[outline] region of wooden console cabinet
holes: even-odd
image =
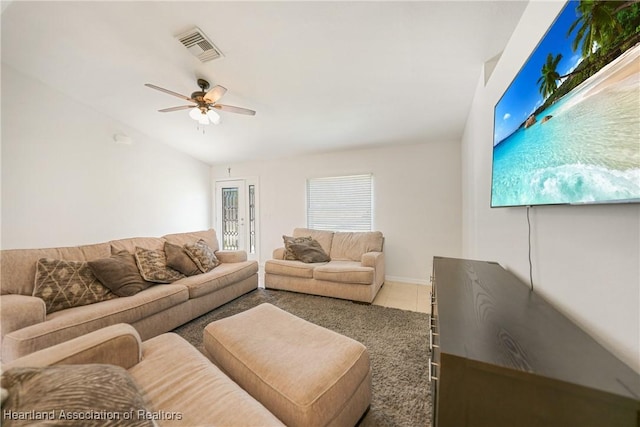
[[[528,426],[551,427],[640,427],[640,375],[618,359],[565,316],[555,309],[526,284],[496,263],[435,257],[433,270],[432,315],[430,319],[432,354],[429,369],[433,402],[433,425],[439,427],[524,427]],[[629,316],[629,322],[638,321],[636,313]]]

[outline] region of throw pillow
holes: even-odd
[[[206,273],[212,270],[220,264],[220,262],[215,255],[212,249],[208,246],[204,240],[201,239],[194,243],[189,243],[184,245],[184,249],[188,255],[198,267],[201,272]]]
[[[289,248],[296,258],[296,259],[306,263],[329,262],[330,258],[324,251],[319,242],[312,239],[311,241],[307,241],[290,243]]]
[[[188,276],[192,276],[202,273],[196,263],[191,258],[183,247],[165,241],[164,249],[167,260],[167,265],[172,268]]]
[[[52,426],[63,426],[80,425],[88,427],[122,426],[149,427],[157,425],[149,417],[145,402],[134,381],[126,370],[118,366],[97,364],[87,365],[61,365],[45,367],[12,368],[2,373],[2,387],[8,389],[8,397],[2,407],[3,416],[2,425],[8,427],[41,425]],[[28,419],[15,419],[18,417],[6,417],[6,414],[26,414]]]
[[[166,256],[163,250],[153,250],[137,247],[135,249],[135,259],[141,275],[146,281],[157,283],[171,283],[185,277],[183,274],[167,266]]]
[[[282,235],[283,239],[285,248],[284,257],[285,260],[297,260],[296,255],[290,250],[290,245],[294,243],[302,243],[309,242],[313,240],[310,236],[300,237],[295,238],[290,236]]]
[[[111,299],[117,297],[97,279],[85,261],[71,261],[42,258],[37,261],[34,291],[33,296],[41,298],[46,303],[46,312],[51,313],[73,307],[81,306]]]
[[[123,297],[131,296],[153,285],[153,283],[145,281],[140,274],[134,255],[126,251],[119,251],[108,258],[100,259],[88,262],[89,267],[100,282],[118,296]]]

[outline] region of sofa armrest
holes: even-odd
[[[234,263],[247,261],[247,255],[246,251],[242,250],[236,251],[216,251],[215,254],[218,259],[221,263]]]
[[[3,337],[8,333],[39,323],[44,322],[46,318],[46,306],[43,300],[39,298],[31,296],[12,294],[8,294],[0,296],[0,311],[1,315],[0,330],[0,336]]]
[[[383,252],[369,252],[362,255],[361,262],[362,266],[367,267],[374,267],[375,276],[374,280],[376,284],[381,286],[385,279],[385,258]]]
[[[283,260],[284,258],[285,248],[283,247],[278,247],[280,248],[276,248],[273,252],[272,258],[275,259]]]
[[[140,336],[133,326],[122,323],[103,328],[70,340],[38,351],[22,357],[3,365],[3,369],[8,369],[14,367],[38,367],[61,364],[80,364],[95,363],[116,365],[128,369],[140,362],[142,358],[142,345]]]
[[[361,260],[362,266],[376,268],[380,266],[380,262],[384,262],[384,252],[368,252],[363,254]]]

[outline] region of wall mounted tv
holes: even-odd
[[[569,1],[562,10],[496,105],[494,112],[494,127],[491,207],[567,204],[618,203],[640,203],[640,3],[621,1]]]

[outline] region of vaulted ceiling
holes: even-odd
[[[138,131],[211,164],[365,147],[460,139],[483,63],[502,51],[527,4],[523,1],[324,2],[288,1],[269,2],[101,1],[56,2],[15,1],[3,4],[1,62]],[[229,89],[221,102],[257,110],[255,117],[222,112],[221,124],[207,127],[204,136],[186,111],[159,113],[158,109],[185,104],[179,99],[143,86],[149,82],[189,96],[195,90],[197,77]],[[174,36],[197,25],[224,54],[224,58],[201,64]]]

